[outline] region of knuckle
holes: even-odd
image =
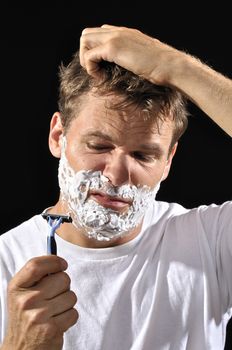
[[[117,40],[121,40],[121,33],[124,29],[122,28],[120,28],[112,34],[110,42],[111,41],[114,43],[119,41]]]
[[[12,294],[17,289],[15,283],[14,282],[14,278],[12,278],[8,284],[7,288],[8,294]]]
[[[81,35],[84,35],[89,33],[89,28],[84,28],[81,33]]]
[[[27,272],[31,277],[32,275],[34,279],[35,278],[39,276],[40,276],[41,271],[39,270],[41,270],[39,264],[38,265],[38,260],[35,258],[34,258],[30,260],[25,264],[25,270],[27,270]]]
[[[109,42],[108,40],[107,47],[107,51],[111,53],[111,55],[115,56],[114,55],[116,54],[118,45],[118,37],[116,34]]]
[[[31,304],[31,303],[27,296],[25,295],[17,299],[17,308],[22,311],[27,310],[30,308]]]
[[[31,325],[33,326],[44,323],[47,319],[47,310],[42,308],[38,309],[34,309],[30,311],[28,318]]]
[[[20,295],[17,300],[17,306],[19,310],[23,311],[31,309],[34,307],[36,298],[37,296],[33,293],[29,294]]]
[[[57,336],[59,339],[59,332],[56,324],[54,323],[56,322],[45,322],[47,323],[43,323],[43,325],[41,327],[41,332],[40,332],[43,339],[57,339],[58,341]]]

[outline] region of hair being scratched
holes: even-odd
[[[84,68],[80,65],[79,56],[79,51],[77,51],[69,64],[65,67],[62,63],[59,68],[59,81],[60,79],[58,106],[60,111],[62,124],[66,133],[72,120],[77,117],[82,105],[87,94],[91,92],[98,96],[104,96],[115,95],[121,97],[118,99],[110,99],[110,103],[107,108],[124,111],[132,107],[134,111],[139,112],[144,119],[150,119],[158,125],[169,118],[174,123],[173,135],[170,150],[186,130],[188,123],[188,112],[186,107],[187,101],[183,95],[177,90],[170,87],[156,85],[145,79],[115,64],[103,61],[99,64],[102,71],[102,76],[101,80],[90,76]]]

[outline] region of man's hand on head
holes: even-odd
[[[82,32],[80,40],[80,51],[79,53],[81,65],[86,69],[89,74],[97,78],[101,78],[101,66],[100,62],[105,61],[112,62],[158,85],[169,85],[170,73],[174,71],[176,67],[172,65],[177,55],[181,57],[185,54],[155,38],[149,36],[136,29],[124,27],[107,25],[102,26],[94,28],[85,28]]]

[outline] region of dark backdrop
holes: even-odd
[[[86,27],[100,25],[105,23],[135,27],[167,43],[198,57],[227,76],[232,77],[232,64],[230,11],[221,1],[219,5],[211,5],[205,11],[195,3],[186,3],[184,7],[167,3],[157,5],[154,1],[121,1],[113,2],[99,1],[82,3],[73,1],[56,2],[49,4],[33,1],[29,4],[21,2],[17,4],[0,4],[1,32],[1,132],[0,136],[1,154],[1,233],[9,229],[54,203],[58,198],[57,171],[58,161],[50,155],[47,144],[50,118],[57,109],[57,73],[60,62],[68,63],[72,55],[78,47],[81,30]],[[189,208],[202,204],[220,203],[232,198],[231,181],[232,177],[231,158],[232,143],[230,137],[221,130],[195,106],[189,103],[189,109],[192,114],[187,132],[180,141],[178,151],[174,159],[169,178],[162,185],[158,195],[158,199],[178,202]],[[226,349],[228,350],[232,332],[230,323],[228,327]]]

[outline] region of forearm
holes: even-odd
[[[80,55],[81,63],[89,74],[98,77],[101,73],[99,67],[99,63],[102,59],[110,62],[114,62],[140,76],[149,80],[154,84],[171,86],[177,88],[202,110],[226,132],[232,136],[232,81],[201,62],[200,60],[146,35],[137,30],[122,27],[108,26],[105,25],[99,28],[86,28],[82,33],[80,49]]]
[[[227,133],[232,137],[232,80],[215,71],[195,58],[188,55],[183,54],[182,58],[178,58],[176,63],[176,69],[174,74],[170,76],[170,84],[176,87],[181,91],[194,103]]]

